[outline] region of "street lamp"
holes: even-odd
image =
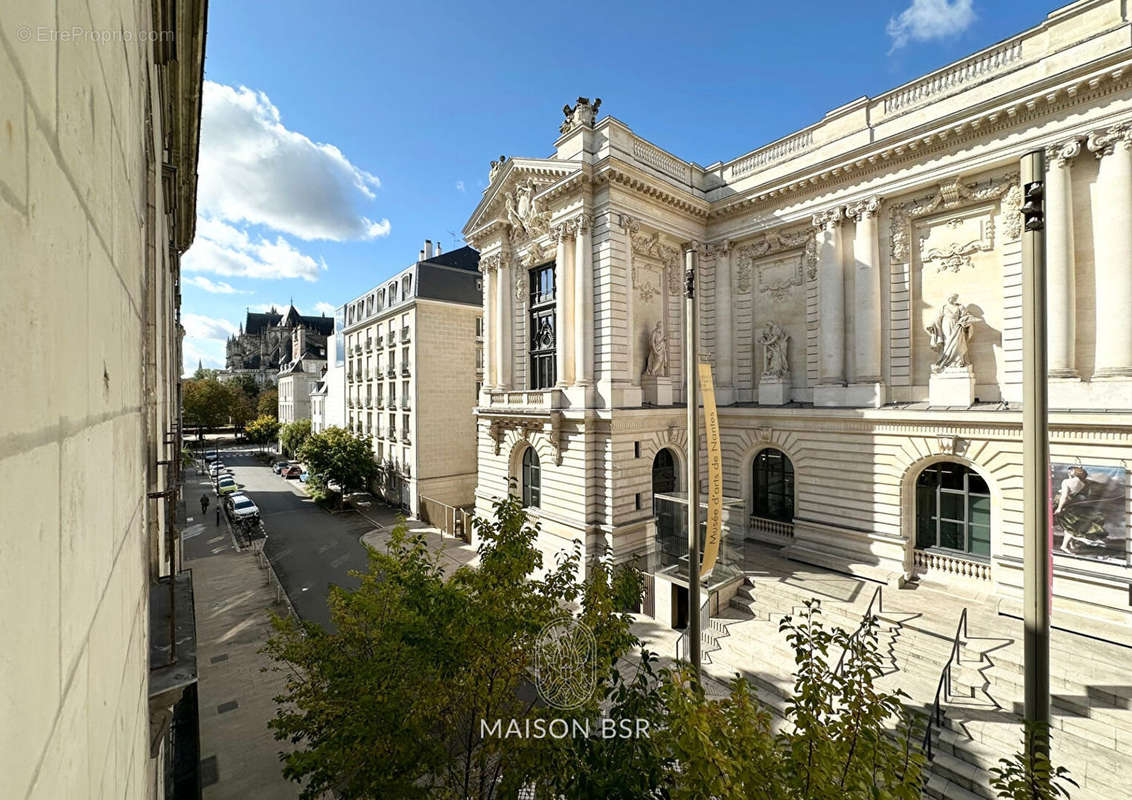
[[[1049,517],[1049,475],[1046,288],[1044,201],[1045,160],[1042,149],[1022,156],[1020,174],[1024,197],[1022,247],[1023,295],[1023,427],[1022,431],[1024,494],[1024,718],[1035,727],[1026,743],[1027,751],[1049,753],[1048,728],[1050,720],[1050,615],[1052,574]]]

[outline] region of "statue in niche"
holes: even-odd
[[[790,337],[782,327],[775,322],[769,320],[758,337],[758,343],[764,347],[764,354],[762,378],[784,379],[789,375],[788,352],[788,345]]]
[[[958,294],[953,293],[939,309],[935,320],[925,328],[931,337],[930,346],[939,354],[936,362],[931,365],[931,371],[937,374],[949,368],[966,368],[971,366],[969,354],[969,343],[973,333],[973,324],[980,320],[969,312],[966,306],[958,302]]]
[[[654,377],[667,375],[668,365],[668,351],[667,338],[664,332],[662,322],[658,321],[650,336],[650,351],[646,364],[645,375]]]

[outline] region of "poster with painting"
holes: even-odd
[[[1126,513],[1127,483],[1127,471],[1122,467],[1088,465],[1079,463],[1070,464],[1054,462],[1051,466],[1052,476],[1052,532],[1055,551],[1106,562],[1125,564],[1128,559],[1128,525]]]

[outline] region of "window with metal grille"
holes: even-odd
[[[530,270],[530,314],[529,323],[530,389],[543,389],[552,387],[557,380],[556,367],[556,349],[555,302],[556,294],[554,262]]]
[[[523,454],[521,479],[522,487],[522,506],[540,508],[541,498],[541,471],[538,457],[533,447],[528,446]]]

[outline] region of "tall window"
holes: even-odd
[[[653,494],[666,494],[676,491],[677,484],[675,460],[670,450],[665,448],[658,451],[654,459],[652,469],[652,488]]]
[[[793,520],[794,506],[794,470],[791,462],[783,452],[773,449],[764,449],[756,457],[752,466],[753,512],[755,516],[778,521],[789,522]]]
[[[530,309],[529,342],[530,364],[530,389],[541,389],[553,387],[557,379],[556,369],[555,288],[554,263],[531,269],[530,276]]]
[[[522,487],[522,506],[540,508],[541,498],[541,471],[538,457],[533,447],[528,446],[523,454],[521,479]]]
[[[937,547],[986,557],[990,556],[990,494],[986,483],[977,473],[961,464],[950,462],[943,462],[926,467],[916,479],[916,546],[921,549]]]

